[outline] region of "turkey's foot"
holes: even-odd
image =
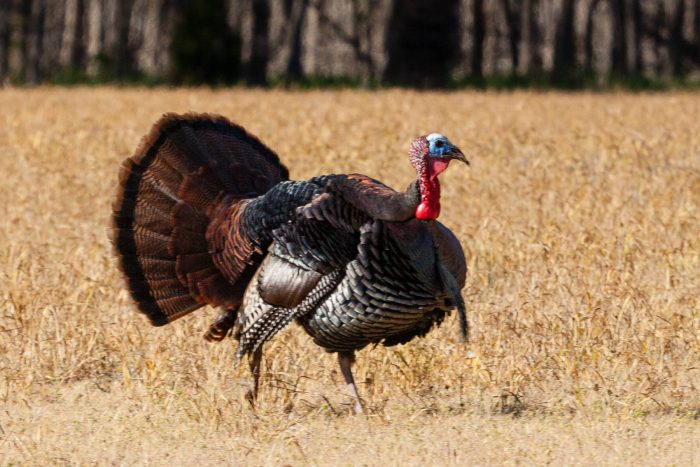
[[[354,400],[354,414],[360,414],[363,412],[363,408],[353,376],[351,367],[354,360],[354,352],[338,352],[338,359],[341,371],[346,382],[349,393]]]

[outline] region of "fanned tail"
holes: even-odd
[[[142,312],[157,326],[164,325],[206,304],[233,309],[237,308],[252,273],[239,269],[223,274],[211,254],[221,239],[211,237],[221,234],[221,225],[231,229],[231,220],[248,199],[261,195],[280,182],[288,179],[288,171],[280,162],[277,155],[244,129],[219,116],[203,114],[167,114],[158,121],[132,157],[124,161],[120,172],[119,183],[113,204],[112,239],[119,266],[124,275],[129,292]],[[255,245],[241,245],[241,263],[247,266],[256,261],[250,255],[256,251]]]

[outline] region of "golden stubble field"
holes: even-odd
[[[148,464],[353,465],[566,463],[571,464],[698,464],[700,429],[700,95],[675,93],[650,95],[529,93],[305,92],[182,89],[39,88],[34,90],[0,89],[0,464]],[[188,110],[220,113],[245,126],[278,152],[297,179],[330,172],[363,172],[402,190],[414,175],[405,158],[409,141],[416,135],[439,130],[464,149],[472,162],[471,170],[455,165],[443,177],[443,220],[463,242],[470,270],[464,294],[474,331],[468,347],[459,343],[456,316],[426,338],[397,348],[369,348],[359,352],[356,374],[367,408],[365,416],[353,416],[334,357],[317,347],[294,325],[267,346],[259,405],[254,413],[243,399],[248,365],[233,369],[234,343],[208,344],[200,336],[217,311],[206,309],[164,328],[152,328],[133,309],[114,266],[106,229],[118,166],[163,112]]]

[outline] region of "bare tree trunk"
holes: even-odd
[[[27,45],[27,80],[30,84],[35,85],[39,83],[43,78],[41,62],[43,47],[45,12],[46,7],[45,0],[33,0],[31,4],[29,17]]]
[[[100,55],[103,51],[104,37],[103,21],[104,15],[104,6],[102,1],[94,0],[88,4],[87,19],[87,65],[86,72],[88,76],[95,77],[99,73],[101,64],[99,63]]]
[[[263,85],[267,84],[267,70],[269,58],[269,30],[270,6],[267,0],[253,0],[253,18],[252,47],[247,76],[247,83],[250,85]]]
[[[612,57],[612,72],[621,75],[627,74],[628,70],[627,57],[627,37],[626,33],[627,11],[627,4],[626,0],[611,0],[610,3],[613,15],[613,34]]]
[[[19,0],[10,0],[8,8],[9,12],[8,16],[7,31],[7,60],[6,76],[12,80],[21,80],[25,78],[25,54],[26,32],[24,26],[26,23],[24,13],[25,4]]]
[[[553,74],[555,80],[564,81],[570,79],[575,67],[575,42],[574,15],[575,13],[573,1],[565,1],[562,10],[561,17],[558,22],[555,39]]]
[[[65,6],[66,0],[44,0],[45,4],[41,50],[39,61],[41,73],[40,81],[46,81],[56,77],[56,74],[61,70],[59,60],[64,27]]]
[[[643,71],[642,49],[643,45],[643,30],[642,26],[643,22],[643,15],[640,0],[633,0],[632,7],[633,25],[634,47],[634,74],[641,75]]]
[[[360,4],[359,2],[354,4],[355,18],[354,16],[356,34],[358,41],[356,52],[357,59],[365,65],[365,72],[362,80],[366,84],[377,76],[377,68],[372,53],[372,34],[375,23],[374,14],[377,8],[374,1],[370,0]],[[366,51],[363,52],[361,46],[363,41],[360,38],[361,36],[364,40]]]
[[[417,0],[394,1],[391,12],[388,29],[388,59],[384,76],[398,84],[423,87],[445,86],[450,82],[452,67],[459,49],[459,32],[455,19],[458,13],[458,3],[452,0],[435,0],[430,3]],[[477,68],[481,70],[484,49],[480,49],[483,38],[475,49],[481,50]],[[484,24],[483,20],[475,20],[475,29],[483,31]],[[480,6],[484,0],[475,0]]]
[[[474,0],[472,13],[473,17],[473,45],[471,61],[471,72],[474,77],[479,78],[483,77],[484,40],[486,34],[484,5],[483,0]]]
[[[145,4],[145,15],[141,47],[138,53],[138,62],[140,70],[151,76],[155,76],[159,75],[158,59],[161,23],[161,13],[163,9],[163,0],[148,0]]]
[[[9,19],[11,14],[12,6],[9,1],[0,1],[0,86],[5,79],[8,73],[9,59],[10,29],[10,23]]]
[[[26,80],[28,76],[30,67],[29,52],[29,44],[31,32],[31,18],[32,6],[31,2],[23,1],[19,1],[20,5],[18,11],[19,27],[16,28],[16,41],[19,45],[19,53],[17,67],[17,74],[21,80]]]
[[[543,33],[538,20],[540,13],[540,0],[530,0],[529,7],[528,21],[529,53],[530,57],[529,70],[532,74],[538,75],[542,73],[544,68],[544,62],[542,52]]]
[[[671,30],[669,48],[673,76],[679,76],[684,72],[683,65],[684,57],[684,53],[686,50],[683,34],[683,30],[685,15],[685,0],[676,0],[676,9],[671,26]]]
[[[584,43],[585,51],[585,68],[586,72],[591,72],[593,69],[593,39],[594,41],[593,32],[593,18],[597,7],[599,3],[599,0],[592,0],[588,10],[588,14],[586,16],[586,26]]]
[[[504,11],[508,30],[509,47],[510,51],[512,68],[512,73],[517,74],[519,66],[520,44],[522,35],[521,20],[522,19],[521,12],[519,5],[511,5],[510,0],[501,0],[502,6]]]
[[[308,8],[309,3],[308,0],[301,0],[299,8],[299,13],[293,27],[292,34],[292,45],[287,64],[287,85],[292,81],[301,79],[304,73],[301,61],[302,45],[302,41]]]
[[[116,27],[118,36],[114,52],[115,71],[116,79],[120,82],[124,81],[133,71],[131,65],[133,62],[133,52],[130,46],[129,39],[129,30],[133,8],[133,0],[117,0]]]
[[[355,62],[363,66],[365,78],[375,73],[375,66],[370,52],[362,50],[361,29],[364,28],[368,47],[370,43],[372,2],[355,1],[350,5],[352,12],[349,16],[351,33],[347,31],[346,23],[341,22],[333,18],[328,14],[324,0],[320,0],[312,4],[323,26],[327,26],[332,31],[333,35],[351,48],[354,54]],[[301,44],[302,22],[305,17],[304,13],[296,23],[291,58],[300,59],[301,51]],[[298,72],[294,69],[291,78],[297,78],[301,76],[301,67]],[[309,0],[302,0],[302,5],[305,10]]]
[[[666,21],[664,7],[660,1],[657,5],[654,23],[652,32],[656,33],[654,50],[655,54],[655,67],[656,75],[659,76],[663,75],[664,71],[664,65],[663,54],[666,44],[660,33],[664,28],[664,24]]]
[[[694,43],[700,48],[700,0],[695,0],[694,5],[695,3],[694,12],[693,24],[694,34]]]
[[[60,58],[60,62],[63,67],[69,68],[75,71],[79,70],[83,62],[84,55],[83,32],[84,8],[84,4],[83,0],[67,0],[65,8],[65,14],[64,29],[61,46]]]

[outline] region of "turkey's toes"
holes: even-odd
[[[209,342],[219,342],[223,340],[226,336],[228,332],[228,329],[221,329],[212,325],[204,335],[203,338]]]
[[[245,394],[245,398],[251,406],[251,408],[255,409],[256,395],[252,389],[248,389]]]
[[[354,414],[356,415],[360,415],[363,413],[363,409],[362,405],[359,400],[356,400],[354,406]]]
[[[225,310],[218,318],[215,322],[210,325],[207,331],[204,335],[204,339],[210,342],[218,342],[222,340],[226,337],[233,326],[234,326],[237,314],[237,310]]]
[[[251,382],[244,382],[243,385],[245,389],[245,392],[243,396],[245,400],[249,403],[252,409],[255,409],[255,406],[257,398],[257,392],[254,386]]]

